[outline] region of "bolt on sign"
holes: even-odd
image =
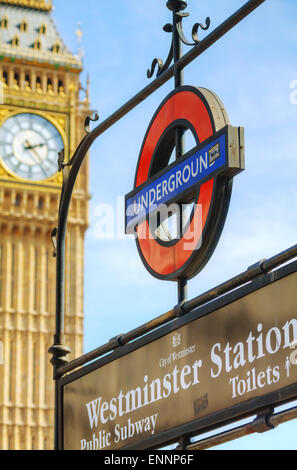
[[[161,104],[152,119],[145,136],[140,153],[136,171],[134,189],[125,197],[125,221],[126,233],[135,233],[138,250],[144,265],[153,276],[166,280],[177,280],[182,277],[189,279],[198,273],[207,262],[216,246],[226,218],[231,194],[233,177],[244,169],[244,129],[230,126],[224,106],[214,93],[206,89],[189,86],[182,86],[170,93]],[[180,132],[191,131],[197,145],[189,152],[169,164],[172,152],[176,144],[176,136],[177,128]],[[176,215],[178,229],[173,236],[169,232],[167,220]],[[161,236],[164,230],[167,234],[167,239]],[[186,213],[186,207],[190,207],[188,217]]]
[[[297,316],[296,303],[297,263],[294,262],[246,285],[150,334],[61,379],[60,386],[64,399],[63,419],[64,449],[98,450],[121,449],[143,449],[177,440],[180,436],[193,433],[211,426],[220,425],[253,413],[261,407],[274,406],[293,399],[297,392],[297,353],[294,348],[297,343]]]

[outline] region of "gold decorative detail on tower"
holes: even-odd
[[[51,11],[52,9],[52,0],[1,0],[0,3],[1,4],[9,5],[14,6],[18,6],[20,7],[34,9],[42,11]]]
[[[0,22],[4,18],[0,41],[0,81],[3,85],[3,99],[0,105],[0,343],[3,348],[3,360],[0,364],[0,449],[53,449],[54,386],[48,349],[52,344],[55,325],[55,264],[52,252],[51,231],[56,226],[62,177],[58,170],[58,152],[64,148],[67,161],[83,137],[85,117],[90,114],[88,90],[84,100],[79,99],[80,90],[85,90],[80,83],[81,61],[68,50],[57,32],[50,16],[52,2],[41,0],[0,0]],[[81,356],[83,347],[83,292],[84,236],[88,226],[89,184],[89,169],[87,160],[81,170],[75,189],[69,215],[66,250],[66,288],[69,293],[65,307],[65,330],[67,344],[71,346],[73,357]],[[35,40],[40,40],[43,48],[34,50]],[[12,40],[19,35],[19,42]]]

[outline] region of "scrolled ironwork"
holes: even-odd
[[[68,162],[65,162],[65,149],[62,149],[58,154],[58,170],[62,172],[63,176],[63,180],[62,193],[63,191],[63,187],[67,184],[67,180],[69,175],[69,168],[67,172],[66,171],[66,167],[71,167],[75,161],[77,152],[80,148],[84,142],[86,136],[85,136],[79,145],[76,152],[74,154],[69,160]],[[99,114],[95,112],[93,116],[87,116],[85,119],[84,125],[84,129],[86,133],[86,135],[88,135],[92,132],[90,127],[90,123],[93,122],[97,122],[99,119]]]
[[[162,59],[158,58],[155,58],[152,62],[151,68],[147,70],[147,78],[151,78],[154,75],[156,67],[158,66],[156,77],[159,77],[162,73],[163,72],[168,69],[173,59],[173,40],[172,40],[168,56],[165,62],[165,64]],[[173,25],[169,23],[168,23],[164,25],[163,30],[168,33],[172,33],[173,31]]]
[[[158,89],[175,76],[176,70],[182,70],[197,58],[266,0],[249,0],[241,8],[225,21],[196,46],[191,48],[184,56],[178,57],[174,65],[170,66],[173,56],[173,39],[171,45],[172,53],[168,57],[159,76],[148,85],[91,131],[87,128],[93,118],[86,120],[85,126],[86,134],[75,151],[72,158],[65,164],[64,159],[64,150],[59,155],[59,170],[63,172],[63,180],[58,217],[58,224],[52,233],[52,240],[56,257],[56,323],[54,337],[54,343],[50,350],[53,356],[51,362],[54,367],[55,393],[55,421],[54,426],[55,450],[62,450],[63,446],[62,411],[62,404],[59,393],[59,378],[70,371],[114,349],[120,342],[125,344],[145,334],[174,319],[176,314],[172,310],[124,335],[120,335],[120,340],[110,342],[91,352],[72,361],[67,365],[67,356],[70,351],[64,344],[65,274],[65,255],[66,233],[68,214],[75,183],[82,164],[91,146],[96,139],[105,132]],[[181,310],[185,312],[202,305],[203,301],[208,301],[226,292],[229,287],[233,289],[242,282],[248,282],[255,274],[254,270],[238,276],[232,281],[227,282],[191,301],[186,301]],[[167,5],[176,17],[177,9],[181,10],[187,6],[186,0],[168,0]],[[292,256],[297,256],[297,245],[286,252],[280,254],[281,261],[285,262]],[[279,256],[264,262],[260,269],[271,270],[279,261]],[[173,25],[166,24],[164,28],[165,32],[173,32]],[[194,33],[198,35],[198,29],[195,25]]]
[[[155,71],[155,69],[158,65],[158,69],[156,75],[157,76],[159,76],[162,72],[164,67],[163,60],[158,58],[155,58],[152,62],[151,68],[147,70],[147,77],[150,78],[154,75]]]
[[[63,167],[65,166],[64,161],[65,156],[65,152],[64,147],[58,154],[58,167],[59,171],[62,171]]]
[[[192,38],[194,42],[194,44],[196,44],[200,42],[198,35],[199,26],[202,30],[204,30],[205,31],[209,29],[211,21],[209,17],[208,16],[205,20],[205,24],[200,23],[196,23],[193,27],[192,32]]]
[[[193,26],[192,31],[192,38],[193,42],[190,42],[187,40],[183,31],[182,21],[183,17],[177,23],[177,29],[179,37],[183,44],[190,46],[194,46],[198,44],[200,41],[198,35],[199,28],[200,28],[205,31],[209,29],[210,25],[210,19],[208,16],[205,20],[205,24],[199,23],[197,23]]]
[[[210,25],[210,19],[208,16],[205,20],[205,24],[201,23],[196,23],[192,29],[192,42],[188,41],[184,33],[183,28],[182,20],[190,15],[188,12],[182,12],[187,6],[186,2],[182,0],[170,0],[166,3],[168,8],[173,11],[173,24],[167,23],[163,28],[164,32],[172,33],[172,40],[168,56],[165,62],[165,64],[161,58],[154,58],[151,65],[150,69],[147,70],[147,77],[152,78],[156,70],[156,77],[158,77],[169,68],[173,60],[175,63],[174,50],[174,44],[177,41],[181,41],[184,45],[191,46],[196,46],[200,42],[198,34],[199,28],[205,31],[209,29]]]

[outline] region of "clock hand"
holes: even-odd
[[[30,150],[33,149],[40,147],[44,147],[45,145],[46,144],[43,143],[39,144],[31,146],[27,146],[24,148]]]
[[[31,154],[35,154],[34,155],[37,159],[39,163],[42,163],[42,160],[36,151],[34,147],[30,145],[29,141],[26,140],[25,143],[27,147],[25,147],[25,149],[30,150]]]
[[[30,144],[29,144],[26,149],[28,149],[35,159],[36,159],[40,166],[45,176],[47,176],[47,173],[45,167],[44,169],[43,161],[35,150],[34,147],[35,146],[30,146]],[[26,142],[27,144],[27,141]]]
[[[43,146],[46,144],[42,144],[34,145],[32,146],[28,140],[26,140],[25,143],[25,149],[30,151],[30,152],[33,156],[38,162],[45,176],[47,176],[46,168],[45,168],[43,163],[44,163],[42,159],[37,152],[36,153],[35,147]]]
[[[39,147],[43,147],[46,145],[43,143],[32,145],[30,145],[28,141],[26,141],[26,145],[23,147],[27,150],[32,150]]]
[[[32,150],[32,151],[37,158],[37,159],[41,164],[42,162],[42,160],[39,155],[33,147]]]

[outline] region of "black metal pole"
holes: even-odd
[[[183,302],[187,301],[188,297],[188,288],[187,279],[181,278],[178,281],[178,304],[180,304]]]
[[[174,72],[174,79],[175,89],[184,85],[184,70],[176,67],[177,62],[181,59],[183,50],[182,43],[177,30],[177,25],[180,20],[177,14],[182,10],[186,8],[187,4],[185,1],[179,0],[169,0],[167,3],[167,7],[173,11],[173,50]],[[176,159],[181,158],[184,153],[184,129],[177,128],[175,132],[175,141]]]
[[[178,30],[178,24],[182,18],[177,14],[187,7],[187,2],[183,0],[167,0],[167,7],[172,10],[173,20],[173,50],[174,72],[174,79],[175,89],[184,85],[184,70],[177,67],[176,65],[183,55],[183,48],[181,39]],[[176,159],[181,158],[184,154],[185,148],[184,129],[180,128],[175,128],[175,145]],[[183,278],[184,279],[178,279],[177,283],[178,295],[178,303],[180,304],[187,300],[187,279]],[[179,206],[179,216],[177,222],[177,232],[179,237],[182,237],[184,224],[183,221],[184,217],[182,203]]]
[[[174,69],[175,89],[183,85],[184,77],[183,69],[177,69],[176,64],[182,56],[182,42],[178,34],[177,25],[181,18],[178,17],[178,13],[183,10],[187,7],[187,2],[183,0],[168,0],[167,5],[168,9],[172,11],[173,19],[173,49]]]

